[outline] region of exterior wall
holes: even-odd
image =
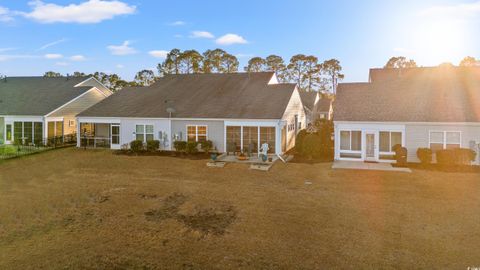
[[[287,151],[295,146],[295,142],[296,134],[299,130],[305,128],[307,125],[307,119],[303,105],[301,101],[300,95],[297,89],[295,89],[288,104],[283,116],[282,121],[286,124],[287,128],[287,139],[286,137],[287,145]],[[294,130],[288,130],[288,125],[295,123],[295,115],[298,115],[298,121],[300,126],[297,130],[293,129]]]
[[[16,122],[42,122],[43,124],[43,130],[44,136],[42,137],[46,138],[45,131],[47,131],[45,118],[41,116],[4,116],[3,118],[3,122],[2,126],[0,130],[4,130],[7,123],[12,125],[12,139],[11,144],[15,139],[15,138],[13,130],[13,123]],[[1,138],[2,142],[4,140],[6,135],[4,131],[2,136]]]
[[[224,121],[220,120],[178,120],[172,119],[171,124],[171,139],[177,134],[182,133],[181,140],[187,141],[187,125],[203,125],[207,126],[207,139],[212,141],[214,147],[216,147],[219,152],[225,152],[224,145]]]
[[[4,117],[0,117],[0,144],[4,144],[5,142],[5,122]]]
[[[408,150],[408,162],[420,162],[416,155],[417,148],[429,148],[429,131],[457,131],[461,132],[461,148],[470,148],[470,143],[475,142],[477,146],[475,150],[477,153],[477,164],[480,164],[478,159],[479,153],[478,145],[480,142],[480,124],[434,124],[436,123],[428,124],[406,124],[406,147]]]
[[[72,102],[59,109],[48,115],[48,117],[64,117],[64,134],[70,134],[76,132],[76,125],[75,116],[81,112],[85,110],[99,102],[103,100],[106,96],[96,89],[93,89],[88,91],[88,92]],[[70,120],[75,120],[74,124],[71,126],[69,123]]]
[[[155,140],[161,141],[161,149],[167,150],[171,150],[172,145],[171,140],[171,135],[167,136],[166,140],[164,142],[163,138],[160,138],[160,133],[165,134],[171,134],[170,129],[170,119],[144,119],[140,118],[136,119],[132,118],[121,118],[120,121],[120,145],[128,144],[132,141],[136,139],[136,125],[153,125],[154,130],[153,132]]]

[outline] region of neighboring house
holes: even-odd
[[[78,146],[120,148],[137,139],[145,142],[149,140],[160,140],[162,150],[172,150],[174,140],[203,142],[210,139],[219,152],[244,151],[248,148],[257,153],[260,144],[269,143],[270,153],[281,154],[294,146],[296,133],[305,123],[305,116],[300,96],[295,84],[279,84],[273,72],[260,72],[258,73],[201,74],[167,75],[148,87],[126,88],[118,92],[96,105],[76,116],[79,123]]]
[[[306,118],[307,125],[312,124],[318,119],[324,119],[331,120],[332,114],[333,113],[332,100],[326,97],[322,97],[318,92],[314,91],[299,91],[304,107]]]
[[[11,144],[15,142],[32,145],[45,143],[45,139],[55,137],[60,138],[67,134],[75,133],[77,129],[75,118],[76,114],[88,108],[111,94],[112,93],[94,78],[66,77],[49,78],[45,77],[5,77],[0,80],[0,144]]]
[[[340,160],[384,161],[391,162],[394,154],[392,148],[395,144],[400,144],[408,149],[408,162],[419,162],[416,154],[417,148],[431,148],[434,152],[439,149],[460,148],[470,148],[479,154],[480,146],[480,67],[435,67],[429,68],[389,69],[371,69],[369,83],[345,83],[339,84],[335,103],[334,121],[335,133],[335,159]],[[479,164],[478,154],[476,164]]]

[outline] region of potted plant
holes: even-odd
[[[246,156],[244,152],[241,152],[237,157],[238,160],[248,160],[248,157]]]

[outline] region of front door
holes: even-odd
[[[120,146],[120,126],[118,125],[112,124],[111,127],[111,148],[118,149]]]
[[[5,143],[7,144],[11,144],[12,142],[12,125],[10,124],[6,124],[5,133]]]
[[[366,132],[365,139],[366,145],[365,156],[365,160],[368,161],[376,161],[376,144],[375,133],[371,132]]]

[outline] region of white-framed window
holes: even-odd
[[[461,132],[459,131],[429,131],[429,145],[430,149],[434,152],[438,150],[447,149],[460,148],[461,146]]]
[[[154,140],[154,129],[153,125],[136,124],[136,140],[140,140],[144,142],[150,141]]]
[[[75,125],[75,120],[69,120],[68,124],[70,128],[71,127],[74,127]]]
[[[380,144],[379,151],[381,152],[388,153],[392,153],[393,151],[393,147],[398,144],[402,146],[402,132],[396,131],[380,131],[379,134],[379,146]]]
[[[340,131],[340,150],[351,151],[356,151],[360,152],[362,147],[361,146],[361,131],[349,131],[344,130]]]
[[[205,125],[187,125],[187,141],[202,142],[207,140],[208,134],[208,127]]]

